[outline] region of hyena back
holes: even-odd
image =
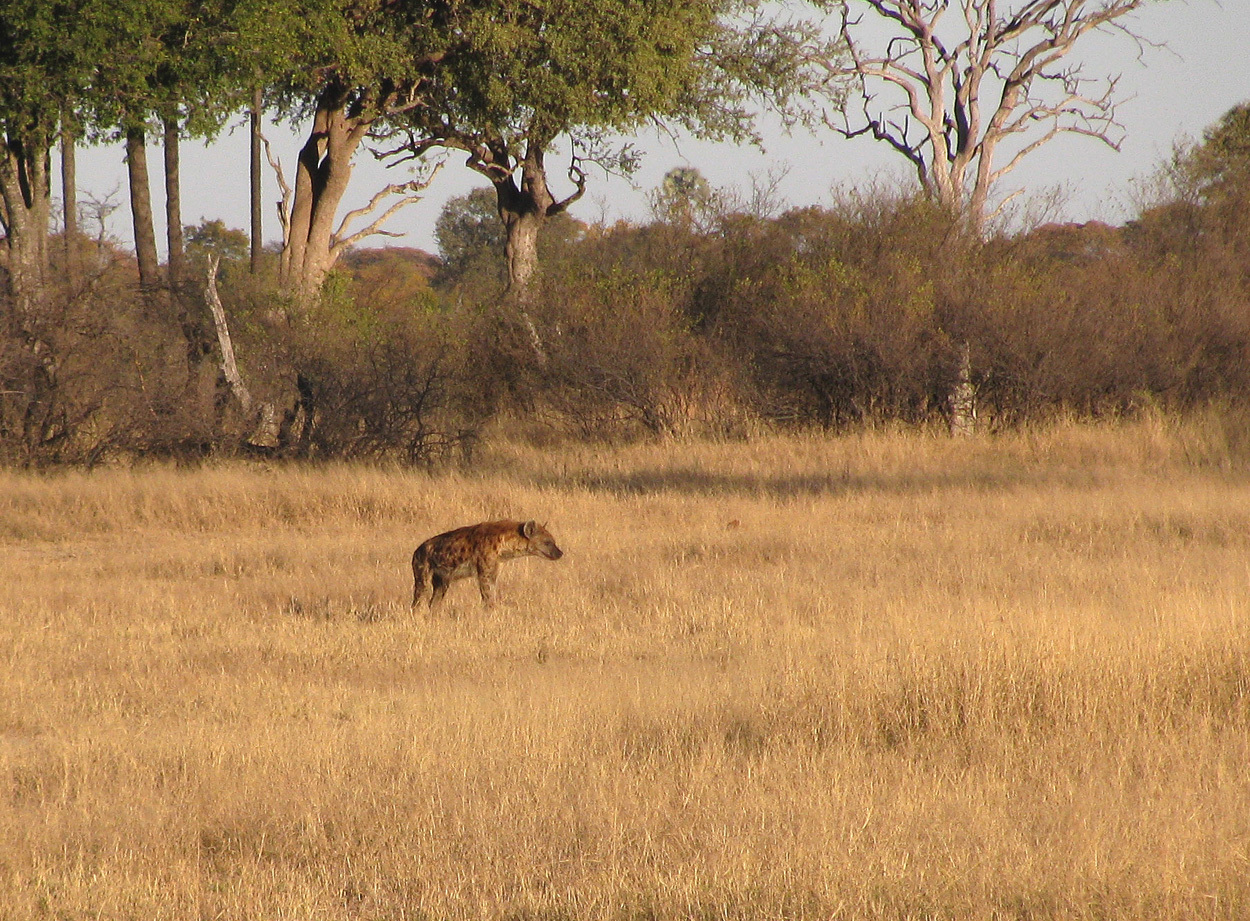
[[[503,520],[482,523],[449,531],[426,540],[414,552],[412,560],[414,587],[412,606],[416,607],[428,592],[430,610],[439,605],[450,583],[471,576],[476,576],[482,599],[486,607],[494,607],[495,587],[500,561],[530,554],[555,561],[564,555],[546,528],[534,521]]]

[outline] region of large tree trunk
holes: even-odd
[[[164,156],[168,259],[167,264],[170,288],[180,300],[188,281],[181,208],[180,179],[180,136],[177,118],[163,120],[163,152]]]
[[[262,147],[261,120],[263,105],[263,88],[258,84],[254,89],[250,110],[250,234],[251,238],[250,261],[250,272],[255,275],[260,272],[263,247],[262,209],[262,163],[261,159]]]
[[[524,208],[501,215],[506,231],[505,251],[508,274],[507,294],[519,301],[527,300],[530,283],[537,270],[539,262],[538,241],[545,218],[540,211]]]
[[[494,180],[499,214],[506,233],[505,250],[508,274],[508,296],[520,302],[525,302],[530,282],[538,267],[538,242],[543,224],[548,216],[553,213],[557,203],[549,189],[542,150],[534,146],[528,152],[521,165],[521,178],[518,185],[514,173]]]
[[[143,127],[133,127],[126,130],[126,145],[129,187],[134,236],[141,286],[145,297],[152,298],[161,286],[147,162],[145,133]]]
[[[334,246],[335,217],[350,180],[353,156],[367,133],[371,120],[354,112],[349,106],[348,94],[342,88],[332,87],[324,90],[319,98],[311,132],[299,156],[293,201],[281,267],[281,284],[296,300],[306,301],[316,297],[337,256]]]
[[[0,395],[0,447],[14,449],[14,457],[27,464],[39,456],[51,419],[58,368],[57,355],[40,322],[39,306],[47,276],[48,232],[50,209],[49,180],[51,138],[36,131],[26,138],[0,137],[0,229],[5,233],[0,250],[0,266],[7,270],[8,298],[0,297],[0,320],[8,328],[4,331],[22,344],[25,359],[13,366],[16,386]]]
[[[579,180],[577,192],[562,201],[556,200],[548,186],[543,146],[531,142],[520,165],[520,183],[516,179],[516,169],[506,175],[492,174],[492,181],[496,191],[498,212],[505,229],[505,249],[508,277],[505,299],[513,304],[525,328],[535,355],[540,364],[547,360],[546,349],[531,314],[531,284],[539,265],[539,239],[546,219],[563,211],[583,193],[584,185]]]
[[[80,235],[76,189],[76,140],[74,128],[66,118],[62,120],[60,143],[61,155],[61,175],[63,206],[63,244],[66,276],[71,288],[76,290],[81,280],[79,260],[79,239]]]
[[[504,297],[518,313],[538,362],[543,365],[547,359],[547,353],[529,308],[531,296],[530,283],[538,267],[538,240],[546,215],[546,208],[533,196],[534,183],[523,183],[519,189],[510,177],[496,183],[499,214],[505,229],[505,247],[508,281]],[[544,181],[538,185],[543,189],[547,188]]]
[[[12,303],[20,323],[26,323],[41,294],[47,273],[47,244],[50,207],[48,178],[50,142],[40,137],[22,139],[11,137],[0,139],[0,223],[4,232],[4,266],[7,270]]]

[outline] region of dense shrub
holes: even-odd
[[[300,437],[301,453],[319,457],[358,458],[398,457],[409,462],[428,462],[469,445],[480,415],[463,396],[462,348],[457,336],[458,318],[442,311],[431,294],[419,302],[358,304],[350,300],[328,300],[293,325],[289,339],[288,361],[298,374],[300,394],[309,413]]]
[[[0,460],[9,465],[38,466],[61,463],[93,463],[112,455],[149,454],[184,456],[212,451],[217,437],[216,374],[206,375],[191,360],[179,321],[172,310],[158,308],[154,300],[140,297],[131,262],[119,253],[102,247],[94,259],[95,269],[78,288],[49,284],[36,305],[21,314],[0,295]]]
[[[410,462],[432,460],[470,443],[486,421],[502,413],[585,436],[748,434],[762,426],[842,427],[883,422],[942,423],[966,353],[983,425],[999,428],[1051,417],[1103,418],[1150,408],[1185,412],[1217,404],[1240,414],[1250,403],[1250,243],[1246,189],[1226,181],[1215,191],[1162,201],[1123,227],[1054,224],[1012,237],[979,242],[952,233],[949,217],[921,198],[877,192],[770,218],[727,213],[717,219],[596,227],[558,221],[544,246],[543,269],[524,301],[503,300],[492,273],[443,271],[420,251],[395,249],[348,258],[317,305],[297,307],[280,298],[268,274],[250,275],[240,257],[224,255],[219,281],[240,363],[255,404],[245,413],[222,377],[208,312],[194,289],[179,303],[139,296],[131,258],[103,247],[89,261],[97,268],[80,287],[53,284],[31,314],[0,303],[0,464],[88,463],[143,453],[191,457],[245,450],[313,457],[394,457]],[[478,264],[471,247],[457,255],[466,267]]]

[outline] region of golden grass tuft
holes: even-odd
[[[0,915],[6,919],[953,918],[1246,918],[1250,904],[1250,482],[1210,427],[1154,422],[1098,429],[1071,425],[968,442],[886,431],[843,438],[774,437],[746,443],[646,444],[616,449],[495,446],[473,468],[434,474],[360,467],[144,469],[0,477]],[[545,519],[567,554],[559,564],[525,559],[502,567],[499,611],[483,612],[471,585],[455,585],[441,616],[410,613],[408,558],[419,540],[456,525],[503,516]]]

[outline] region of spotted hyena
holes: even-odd
[[[428,539],[417,548],[412,559],[414,579],[413,607],[417,606],[427,593],[431,610],[439,604],[451,582],[475,575],[483,601],[487,607],[493,607],[495,599],[495,585],[500,561],[531,554],[555,561],[564,555],[546,528],[534,521],[503,520],[482,523],[453,530]]]

